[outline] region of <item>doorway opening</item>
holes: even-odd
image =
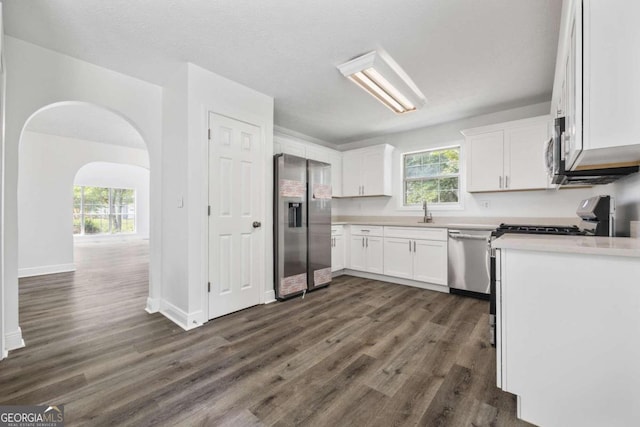
[[[149,179],[150,167],[147,146],[140,133],[127,119],[117,113],[96,105],[82,102],[64,102],[50,105],[33,114],[25,125],[20,139],[18,174],[18,246],[19,306],[23,334],[28,344],[30,332],[37,335],[39,326],[31,325],[23,310],[39,298],[39,287],[55,289],[61,286],[60,297],[69,298],[70,289],[76,302],[84,301],[83,310],[95,310],[99,313],[110,304],[104,299],[111,288],[113,306],[108,310],[113,313],[137,306],[142,313],[149,290]],[[128,296],[141,296],[141,301],[127,301]],[[134,270],[131,264],[133,259],[136,263]]]

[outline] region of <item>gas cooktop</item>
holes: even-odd
[[[507,233],[534,234],[566,235],[583,235],[587,233],[576,226],[538,225],[505,224],[503,223],[497,228],[496,233],[499,235]]]

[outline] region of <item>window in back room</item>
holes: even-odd
[[[135,217],[136,213],[135,202],[135,190],[131,189],[96,187],[80,186],[74,186],[73,219],[73,229],[74,235],[135,233]]]

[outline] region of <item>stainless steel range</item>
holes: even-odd
[[[491,235],[492,241],[507,233],[574,236],[578,235],[587,236],[614,236],[615,203],[610,196],[604,195],[590,198],[581,201],[576,212],[581,220],[580,226],[574,225],[569,226],[539,225],[505,224],[501,224]],[[491,248],[490,253],[490,336],[491,344],[495,346],[496,302],[496,263],[495,250]]]

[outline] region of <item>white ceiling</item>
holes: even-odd
[[[141,136],[134,127],[125,120],[117,115],[102,108],[88,104],[71,104],[56,106],[46,109],[38,113],[28,122],[26,130],[41,133],[111,144],[139,149],[147,149]]]
[[[163,82],[175,61],[189,61],[275,98],[275,121],[277,125],[334,143],[343,143],[373,136],[550,100],[562,0],[349,0],[300,1],[212,0],[109,0],[4,0],[6,33],[16,37],[112,69],[159,84]],[[396,116],[342,76],[335,66],[378,47],[384,48],[408,73],[428,99],[426,106],[417,112]]]

